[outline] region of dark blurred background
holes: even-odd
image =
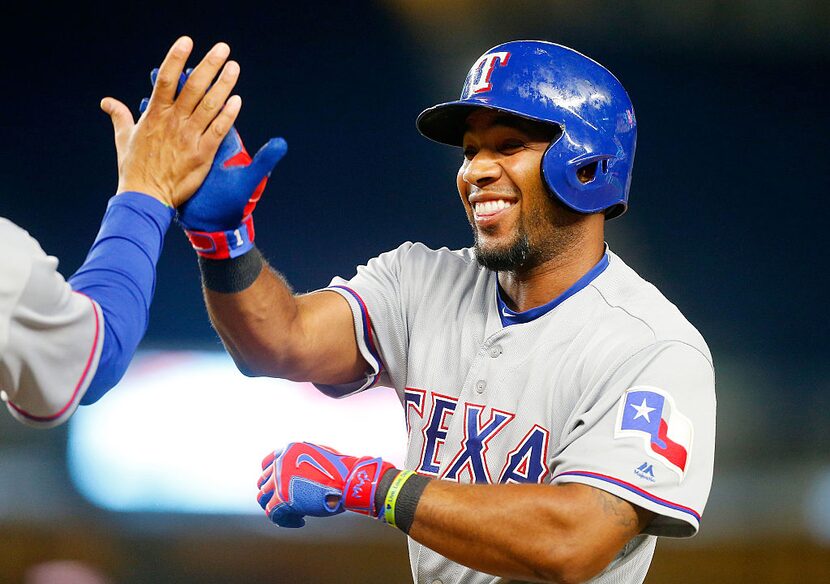
[[[238,89],[245,103],[237,125],[251,153],[273,135],[286,137],[290,153],[277,167],[257,211],[257,244],[299,292],[325,286],[333,275],[351,276],[359,263],[406,240],[453,248],[467,245],[471,237],[453,184],[460,153],[420,137],[413,120],[424,107],[458,96],[467,69],[485,49],[509,39],[540,38],[566,44],[600,61],[616,74],[632,96],[640,127],[629,213],[608,225],[609,245],[681,308],[710,344],[718,376],[718,446],[715,483],[700,535],[689,541],[661,542],[648,582],[830,582],[830,322],[823,306],[828,294],[825,219],[828,194],[828,66],[830,62],[830,3],[804,0],[584,1],[365,0],[294,3],[35,3],[4,8],[0,41],[3,87],[0,97],[0,128],[5,145],[0,162],[0,214],[27,228],[69,276],[82,262],[117,179],[111,125],[97,105],[103,96],[114,95],[134,108],[150,90],[149,73],[181,33],[195,39],[194,64],[215,41],[226,40],[243,69]],[[65,474],[65,428],[40,433],[18,426],[6,415],[0,417],[0,582],[37,581],[34,566],[50,560],[82,561],[115,582],[400,582],[410,579],[402,537],[350,521],[356,537],[276,535],[257,518],[121,515],[96,509],[75,493]],[[195,258],[182,234],[174,226],[167,236],[145,349],[222,349],[204,313]]]

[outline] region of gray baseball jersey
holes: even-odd
[[[50,427],[62,423],[73,413],[96,372],[103,344],[104,326],[100,307],[91,298],[74,292],[57,270],[58,260],[45,254],[38,243],[25,231],[6,219],[0,218],[0,327],[0,394],[14,417],[28,425]]]
[[[420,244],[407,243],[360,266],[351,281],[335,278],[327,289],[341,294],[351,305],[360,350],[372,369],[366,379],[348,386],[319,386],[325,393],[342,396],[379,384],[394,387],[404,408],[408,434],[406,467],[427,476],[461,482],[492,483],[582,483],[604,490],[658,514],[643,534],[633,539],[594,582],[612,584],[643,582],[659,535],[682,538],[696,533],[712,481],[715,426],[714,374],[711,356],[702,336],[655,287],[641,278],[611,251],[568,291],[545,305],[523,313],[512,312],[502,301],[495,273],[478,266],[472,250],[432,250]],[[410,559],[415,583],[494,583],[507,581],[454,563],[410,539]]]

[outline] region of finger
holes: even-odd
[[[232,127],[241,109],[242,101],[239,96],[235,95],[229,98],[222,110],[216,117],[203,135],[200,146],[204,155],[212,158],[215,154],[223,140]]]
[[[229,61],[224,67],[216,82],[207,92],[192,112],[190,121],[201,133],[214,120],[227,100],[238,80],[240,69],[238,64],[234,61]],[[185,98],[183,93],[179,100]]]
[[[255,155],[251,164],[252,171],[257,178],[263,178],[269,175],[275,166],[287,152],[287,142],[282,138],[273,138],[266,143]]]
[[[116,148],[119,155],[122,153],[130,134],[130,131],[135,125],[133,117],[128,107],[120,101],[110,97],[105,97],[100,103],[101,109],[110,116],[111,121],[113,125]]]
[[[184,86],[187,79],[186,73],[182,73],[179,78],[177,87],[176,94],[178,94]],[[149,104],[149,98],[144,97],[140,103],[139,108],[139,113],[142,114],[145,112]],[[160,69],[156,68],[151,71],[150,76],[151,86],[155,86]]]
[[[261,464],[262,469],[264,470],[272,464],[277,455],[277,451],[272,451],[274,452],[269,453],[263,460]]]
[[[268,466],[262,473],[258,480],[257,485],[258,488],[262,488],[265,483],[266,483],[273,473],[273,470],[271,466]]]
[[[217,74],[225,63],[230,53],[230,47],[223,41],[213,46],[198,65],[194,68],[187,78],[187,82],[181,92],[176,102],[177,109],[188,116],[200,103]],[[230,89],[226,95],[217,103],[213,113],[215,115],[221,105],[230,93]],[[236,68],[238,73],[238,64]]]
[[[189,73],[193,69],[189,69],[184,73],[180,74],[178,83],[177,84],[176,95],[178,95],[184,87],[188,77]],[[160,69],[156,68],[151,71],[150,78],[152,86],[155,86]]]
[[[260,491],[258,495],[257,500],[258,504],[264,509],[265,509],[272,498],[274,494],[273,490],[269,491]]]
[[[160,67],[154,85],[149,104],[169,105],[173,103],[178,83],[188,57],[193,47],[192,39],[186,36],[182,36],[172,45]]]
[[[294,513],[284,513],[278,515],[271,520],[281,527],[292,528],[302,528],[306,523],[302,515]]]
[[[269,500],[264,507],[265,512],[270,516],[278,509],[278,507],[284,503],[279,497],[273,497]]]

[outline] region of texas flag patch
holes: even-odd
[[[661,462],[679,475],[681,482],[684,477],[691,451],[693,432],[692,422],[678,410],[669,394],[657,388],[641,386],[628,389],[621,399],[615,430],[615,438],[638,437],[644,441],[646,453]]]

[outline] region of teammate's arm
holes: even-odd
[[[229,46],[219,42],[207,53],[178,93],[177,88],[193,44],[189,37],[181,37],[171,48],[159,69],[153,91],[141,118],[136,123],[126,105],[110,97],[103,99],[100,107],[112,117],[119,172],[117,195],[111,199],[99,233],[83,265],[69,280],[75,290],[93,298],[101,307],[105,327],[104,344],[98,371],[81,403],[93,403],[118,382],[125,371],[147,327],[150,305],[155,287],[155,270],[165,233],[173,217],[173,208],[185,202],[197,189],[208,173],[215,154],[239,113],[241,102],[237,96],[228,98],[238,79],[239,65],[228,60]]]
[[[22,230],[6,230],[30,252],[26,258],[18,245],[15,249],[17,259],[4,268],[4,278],[18,277],[16,300],[9,306],[0,306],[0,312],[9,315],[0,325],[9,335],[0,355],[0,387],[13,415],[25,423],[46,428],[64,422],[79,403],[93,403],[120,379],[146,329],[155,282],[155,269],[165,233],[173,217],[173,208],[188,199],[207,175],[217,150],[242,106],[238,97],[229,97],[239,74],[238,64],[226,61],[230,49],[223,43],[216,44],[195,69],[191,80],[176,97],[177,84],[193,43],[183,36],[172,46],[160,68],[158,78],[146,112],[136,124],[127,106],[112,98],[105,98],[100,105],[113,121],[118,159],[119,180],[117,194],[111,199],[99,233],[82,267],[66,283],[56,270],[58,261],[45,255],[38,245]]]

